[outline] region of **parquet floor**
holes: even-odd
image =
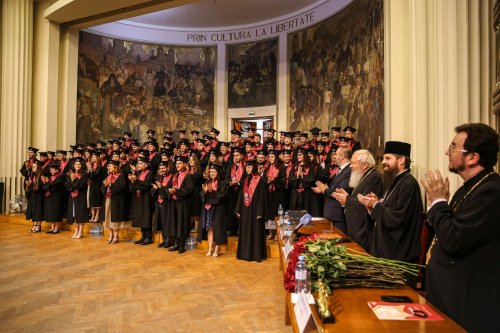
[[[205,251],[199,249],[180,255],[159,249],[155,245],[141,246],[126,242],[110,245],[106,244],[105,238],[85,238],[71,241],[71,231],[64,231],[54,236],[43,233],[29,233],[30,227],[5,222],[5,217],[0,216],[0,332],[241,332],[291,332],[291,328],[284,325],[284,293],[281,273],[278,269],[278,258],[271,258],[260,263],[238,261],[233,254],[222,255],[218,258],[205,258]]]

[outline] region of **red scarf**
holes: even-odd
[[[72,198],[76,198],[77,197],[79,192],[77,191],[79,190],[73,190],[70,194]],[[79,173],[75,173],[75,177],[78,179],[81,179],[81,174]]]
[[[239,182],[240,181],[243,174],[243,166],[240,162],[239,164],[234,163],[231,169],[231,179],[234,183],[235,181]],[[238,169],[236,169],[236,166],[238,166]]]
[[[55,181],[60,174],[61,173],[56,173],[58,174],[52,175],[51,175],[50,179],[49,177],[49,182],[51,183]],[[48,197],[50,196],[52,192],[50,191],[46,191],[44,195],[46,196],[44,197]]]
[[[274,192],[276,188],[275,187],[275,180],[277,177],[279,172],[279,168],[276,167],[275,164],[271,164],[268,169],[266,176],[268,178],[272,177],[273,179],[274,177],[273,183],[270,183],[268,187],[268,192]]]
[[[155,150],[154,152],[150,153],[149,158],[149,159],[151,162],[157,153]]]
[[[232,154],[228,153],[223,156],[223,160],[227,162],[231,155]]]
[[[218,188],[218,180],[214,180],[216,181],[210,181],[208,184],[212,191],[216,191]],[[209,209],[212,207],[212,204],[208,203],[205,203],[204,207],[208,210]]]
[[[291,162],[286,167],[286,173],[285,184],[285,188],[288,188],[288,183],[290,175],[290,172],[293,166]]]
[[[144,181],[146,177],[149,173],[150,171],[146,169],[146,170],[141,171],[141,172],[138,177],[139,182],[140,181]],[[139,199],[141,197],[142,191],[140,190],[136,190],[136,197]]]
[[[330,179],[334,178],[338,173],[340,169],[336,164],[331,164],[333,165],[330,165],[328,172],[329,170]]]
[[[211,144],[210,147],[214,149],[217,147],[218,141],[217,139],[214,139]]]
[[[259,175],[253,175],[252,179],[249,182],[248,179],[244,182],[243,195],[244,193],[244,206],[249,207],[252,201],[253,195],[257,186],[258,183],[261,178]]]
[[[60,168],[61,172],[63,172],[68,162],[68,160],[64,160],[60,162]]]
[[[160,176],[160,182],[162,187],[166,187],[171,177],[171,175],[169,172],[168,174]],[[160,204],[164,202],[164,198],[160,195],[159,195],[157,200]]]
[[[180,189],[185,178],[188,173],[187,170],[183,170],[185,171],[177,172],[174,176],[173,183],[172,183],[174,188],[177,190]],[[171,197],[175,200],[177,200],[177,198],[175,194]]]
[[[113,184],[115,182],[119,175],[118,173],[114,174],[108,174],[106,181],[110,182],[110,184]],[[111,185],[109,185],[106,190],[105,196],[106,198],[110,198],[112,193],[111,192]]]

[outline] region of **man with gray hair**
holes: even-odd
[[[333,197],[345,207],[345,213],[347,228],[347,235],[367,251],[369,251],[368,247],[372,229],[374,222],[366,207],[358,201],[357,196],[359,194],[366,195],[370,193],[375,193],[379,198],[382,194],[383,190],[382,178],[380,174],[375,168],[375,160],[371,153],[367,150],[362,149],[355,152],[352,157],[350,166],[351,170],[351,174],[348,186],[354,190],[350,196],[344,189],[339,188],[333,193]]]

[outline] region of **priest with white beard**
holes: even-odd
[[[366,195],[372,192],[379,197],[383,194],[383,187],[381,174],[375,168],[375,160],[369,150],[358,150],[353,154],[350,167],[351,169],[351,174],[349,182],[349,187],[354,189],[350,196],[344,189],[338,189],[333,195],[345,208],[345,214],[347,226],[347,235],[351,238],[368,252],[368,247],[374,222],[366,207],[358,201],[357,196],[359,194]]]

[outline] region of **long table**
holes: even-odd
[[[334,289],[328,300],[330,310],[335,317],[336,322],[332,324],[321,324],[319,332],[357,332],[372,333],[389,332],[419,333],[430,332],[449,333],[466,332],[460,326],[429,303],[419,293],[406,286],[402,288],[392,289],[364,288],[344,288]],[[428,304],[445,319],[438,321],[404,320],[379,320],[368,306],[368,301],[380,301],[382,295],[402,295],[410,297],[414,303]],[[322,233],[326,230],[341,237],[348,237],[332,225],[328,220],[321,220],[300,228],[300,234]],[[285,324],[292,326],[294,332],[299,332],[296,321],[290,292],[285,290]],[[281,249],[284,245],[279,226],[277,226],[278,241],[280,248],[280,270],[286,273],[287,262]],[[357,243],[343,243],[349,248],[366,253]],[[317,323],[321,323],[315,306],[311,305],[311,309]]]

